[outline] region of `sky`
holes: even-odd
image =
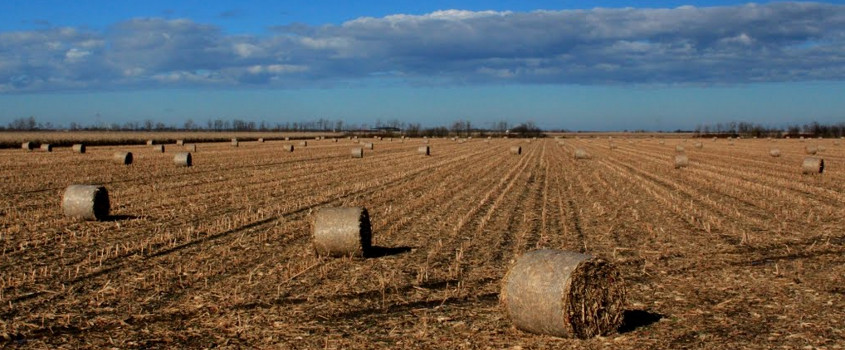
[[[180,127],[188,118],[203,126],[208,119],[265,121],[270,124],[328,119],[368,125],[395,119],[427,126],[447,125],[460,118],[482,128],[503,120],[513,124],[530,121],[546,129],[595,130],[672,130],[730,121],[747,121],[775,127],[790,123],[845,122],[845,5],[843,1],[815,2],[666,1],[319,1],[243,1],[7,0],[0,1],[0,126],[29,115],[55,125],[139,122],[150,120]]]

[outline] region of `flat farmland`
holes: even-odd
[[[283,141],[198,144],[191,167],[175,167],[172,156],[182,147],[166,144],[164,154],[141,145],[89,147],[84,155],[59,147],[50,152],[3,149],[0,157],[0,346],[12,348],[398,348],[618,348],[622,349],[735,348],[842,348],[845,338],[845,148],[837,140],[765,140],[627,139],[622,136],[609,139],[467,140],[431,139],[431,156],[416,153],[423,139],[366,140],[375,144],[360,160],[350,156],[354,140],[309,140],[306,147]],[[586,340],[558,338],[521,332],[512,326],[498,300],[501,280],[514,258],[539,247],[585,252],[612,261],[623,273],[628,294],[624,325],[615,334]],[[317,257],[311,245],[312,212],[329,206],[365,206],[370,212],[376,256],[365,259]],[[82,222],[62,216],[61,196],[70,184],[104,184],[109,190],[112,217],[101,222]],[[801,174],[806,145],[823,145],[824,174]],[[131,151],[136,159],[128,167],[111,161],[114,151]],[[673,161],[678,144],[684,148],[690,166],[675,170]],[[589,153],[590,159],[576,160],[573,155],[578,147]],[[510,154],[511,146],[522,146],[521,155]],[[769,157],[771,148],[780,149],[781,157]],[[292,154],[281,147],[294,144]]]

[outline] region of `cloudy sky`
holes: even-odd
[[[181,126],[189,118],[203,125],[207,119],[243,119],[273,123],[328,119],[360,124],[393,119],[433,126],[464,118],[481,127],[503,119],[513,123],[531,120],[543,127],[591,130],[636,129],[667,130],[732,120],[750,121],[776,126],[791,122],[845,122],[845,5],[841,2],[635,1],[330,1],[198,1],[4,0],[0,2],[0,125],[27,115],[57,124],[141,121],[148,119]]]

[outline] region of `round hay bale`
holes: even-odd
[[[699,149],[703,148],[703,144],[700,142],[696,142],[695,144],[694,142],[694,147]]]
[[[184,146],[185,149],[190,152],[196,152],[197,148],[196,144],[189,144]]]
[[[425,144],[429,144],[429,140],[428,139],[424,139],[423,142]]]
[[[364,143],[363,146],[364,148],[372,150],[374,149],[374,144],[372,143]]]
[[[294,150],[294,145],[290,144],[283,146],[283,150],[287,151],[288,152],[293,152]]]
[[[576,159],[589,159],[589,154],[583,149],[579,148],[574,151],[575,160]]]
[[[769,151],[769,155],[772,157],[780,157],[781,153],[779,149],[772,149]]]
[[[614,333],[622,323],[625,304],[625,289],[621,274],[610,262],[581,253],[547,249],[541,249],[526,253],[517,259],[503,279],[500,294],[500,301],[509,317],[517,328],[528,332],[563,337],[575,337],[584,339]]]
[[[159,145],[154,145],[153,147],[153,151],[163,153],[165,152],[165,148],[163,144]]]
[[[21,148],[28,151],[32,151],[34,148],[34,143],[32,142],[23,142]]]
[[[370,251],[372,235],[369,217],[367,209],[362,207],[339,207],[335,208],[320,208],[314,216],[313,231],[313,244],[317,254],[332,256],[349,256],[362,257]]]
[[[352,148],[351,150],[351,154],[353,158],[363,158],[363,148]]]
[[[307,141],[303,141],[305,140],[299,142],[299,146],[303,147],[307,147],[308,144]]]
[[[664,145],[665,143],[665,141],[661,140],[658,142],[660,145]]]
[[[239,142],[237,138],[233,138],[232,140],[231,138],[231,146],[234,147],[239,147]]]
[[[285,141],[290,141],[290,138],[289,137],[285,137],[284,140]]]
[[[150,146],[154,145],[154,140],[150,139],[151,140],[147,140],[147,142],[146,142],[148,146]]]
[[[47,152],[52,152],[52,145],[50,144],[41,144],[40,146],[40,150]]]
[[[133,160],[133,156],[131,152],[115,152],[113,155],[113,160],[119,164],[128,165],[132,164]]]
[[[333,138],[332,141],[333,142],[335,143],[339,141],[338,140],[337,138]]]
[[[817,152],[823,152],[827,149],[824,146],[820,145],[818,145],[817,148]]]
[[[689,160],[687,155],[683,154],[679,154],[674,157],[674,165],[675,169],[679,169],[683,167],[687,167],[689,164]]]
[[[184,146],[184,140],[179,139],[181,140],[176,140],[176,145],[179,146]]]
[[[814,157],[808,157],[804,159],[802,166],[802,174],[814,174],[818,173],[819,174],[823,173],[824,169],[824,160],[820,158]]]
[[[809,145],[805,147],[805,153],[811,155],[815,155],[818,151],[818,147]]]
[[[74,144],[72,147],[73,151],[77,153],[84,154],[86,151],[86,146],[83,144]]]
[[[717,137],[713,137],[712,140],[712,141],[716,142],[714,141],[717,141]]]
[[[833,143],[833,145],[838,146],[840,145],[840,141],[838,140],[834,140]]]
[[[520,155],[521,153],[521,146],[512,146],[510,149],[510,153],[516,155]]]
[[[265,142],[264,138],[258,138],[257,142],[259,143],[263,143]]]
[[[685,151],[684,147],[680,145],[676,145],[675,150],[679,153],[683,153]]]
[[[175,154],[174,158],[174,162],[176,166],[191,167],[192,165],[192,156],[190,152],[179,152]]]
[[[611,142],[609,145],[609,149],[613,150],[617,148],[616,144]]]
[[[65,216],[87,220],[102,220],[108,217],[110,206],[108,192],[104,186],[98,185],[71,185],[66,188],[62,200],[62,208]]]
[[[422,146],[418,147],[418,153],[423,155],[428,156],[430,155],[430,147],[428,146]]]

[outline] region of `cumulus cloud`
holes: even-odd
[[[125,87],[190,86],[260,86],[284,88],[390,77],[412,84],[729,84],[776,81],[845,80],[845,6],[819,3],[774,3],[770,4],[698,8],[688,6],[670,9],[608,9],[514,12],[446,10],[422,15],[397,14],[380,18],[362,17],[338,25],[310,26],[301,24],[275,27],[269,35],[227,35],[218,27],[185,19],[139,18],[121,22],[102,32],[76,28],[54,28],[32,31],[0,32],[0,93],[71,89],[107,89]]]

